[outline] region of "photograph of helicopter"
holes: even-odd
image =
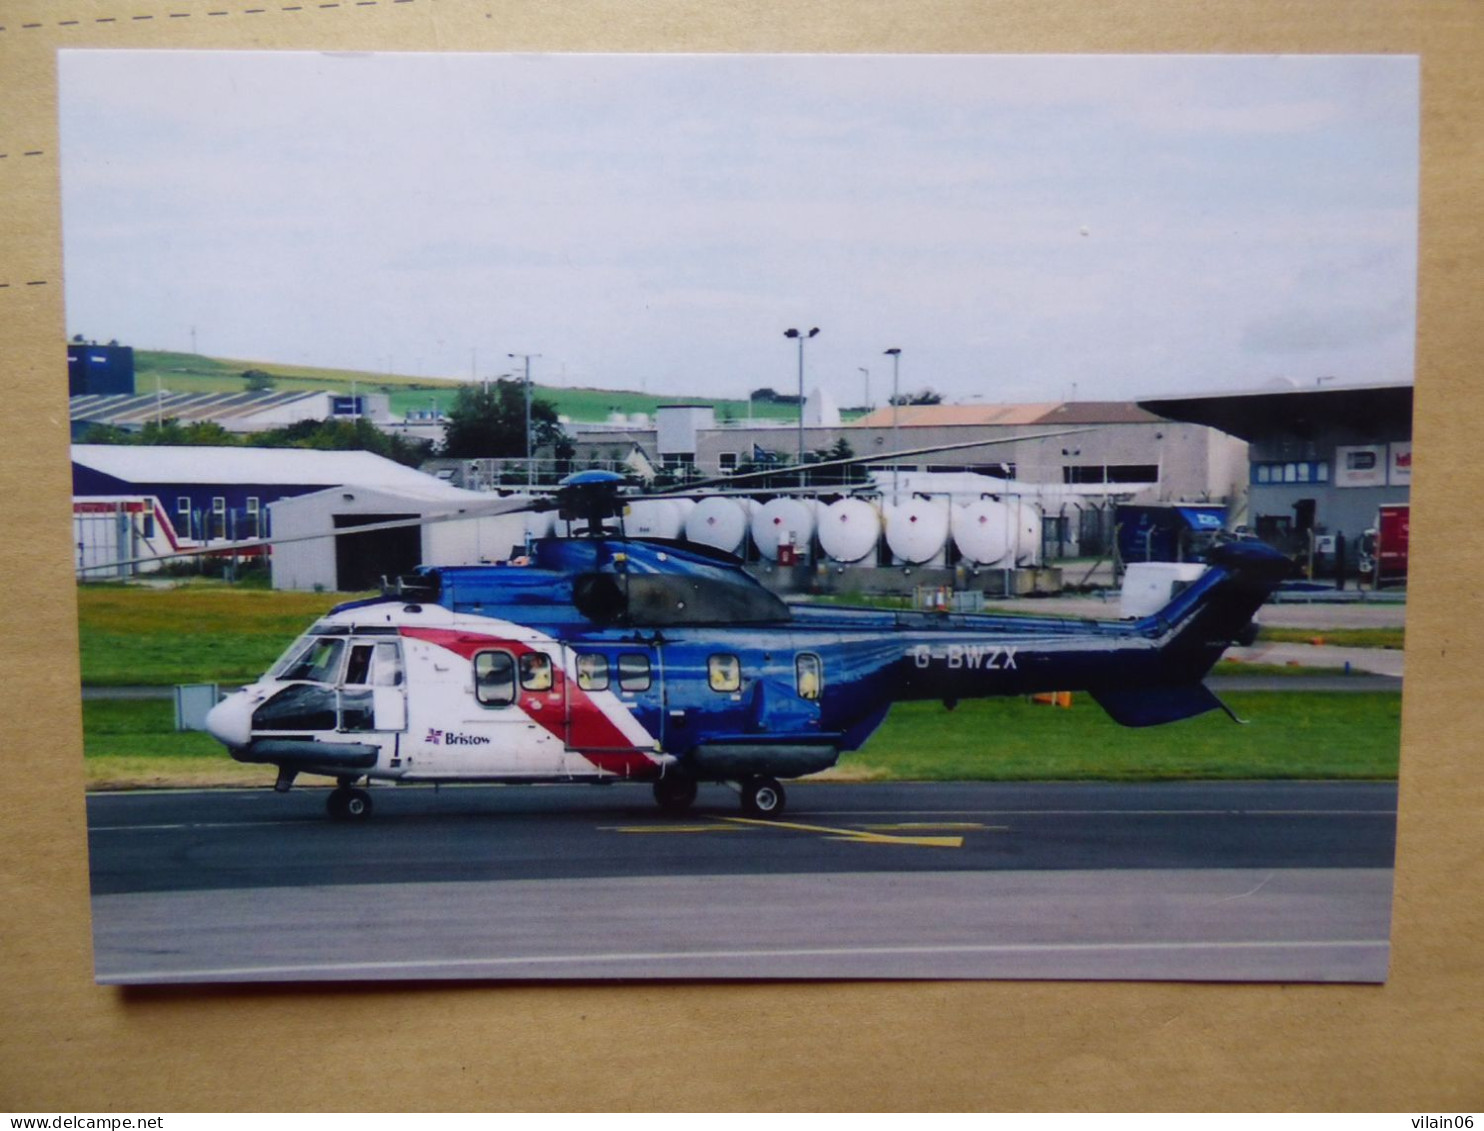
[[[1251,617],[1294,567],[1262,542],[1229,542],[1212,549],[1205,575],[1156,615],[1128,622],[790,606],[743,570],[741,560],[697,545],[622,537],[622,475],[581,471],[566,481],[558,503],[563,519],[580,519],[577,537],[536,540],[524,564],[422,568],[379,597],[340,605],[309,629],[264,677],[212,708],[205,726],[238,760],[276,765],[280,792],[301,772],[332,776],[339,784],[325,802],[335,819],[365,819],[373,805],[359,778],[415,782],[492,781],[650,781],[660,810],[684,813],[704,780],[735,783],[749,816],[781,816],[788,795],[780,781],[820,772],[869,738],[895,701],[971,699],[1068,690],[1086,692],[1124,726],[1153,726],[1222,707],[1202,681],[1228,645],[1251,640]]]
[[[365,819],[373,800],[357,781],[635,781],[649,783],[663,812],[684,812],[705,780],[734,784],[748,815],[774,818],[785,810],[785,780],[826,770],[869,737],[896,701],[965,699],[1085,690],[1120,724],[1138,727],[1170,722],[1224,707],[1202,681],[1229,644],[1252,641],[1252,616],[1293,569],[1290,560],[1259,541],[1232,541],[1212,548],[1205,574],[1155,615],[1131,622],[1069,621],[1063,618],[892,612],[878,609],[789,605],[746,572],[740,559],[693,544],[624,537],[622,476],[593,470],[569,477],[556,503],[575,536],[537,540],[520,564],[421,568],[379,597],[342,604],[312,626],[258,682],[228,696],[209,713],[206,728],[240,761],[276,765],[281,792],[302,772],[337,778],[326,805],[335,819]]]
[[[1412,370],[1416,61],[1271,57],[161,53],[62,51],[58,64],[69,335],[117,337],[150,355],[136,416],[91,436],[91,401],[75,406],[74,507],[105,490],[193,520],[187,553],[253,562],[250,579],[78,552],[94,974],[102,984],[387,979],[1087,978],[1383,982],[1388,962],[1401,681],[1217,666],[1292,572],[1286,543],[1244,537],[1260,487],[1289,504],[1327,489],[1323,453],[1263,455],[1238,437],[1142,409],[1145,399],[1289,380],[1367,382]],[[148,432],[170,435],[170,395],[237,397],[271,380],[328,394],[323,421],[427,444],[405,490],[344,464],[291,480],[244,414],[225,435],[150,460]],[[1225,506],[1230,530],[1136,614],[1115,617],[1114,506],[1134,497]],[[745,516],[731,550],[690,533],[660,537],[641,514],[689,492],[745,510],[787,503],[808,517],[771,546]],[[953,527],[978,505],[1005,517],[1004,546],[966,551]],[[859,518],[860,547],[832,549],[824,504]],[[500,425],[464,448],[465,402],[483,397]],[[130,472],[98,475],[78,450],[128,446]],[[123,545],[125,516],[82,513],[100,545]],[[205,735],[165,716],[189,691],[200,697]],[[922,554],[893,542],[919,512]],[[1077,710],[1043,710],[1045,694],[1074,694]]]

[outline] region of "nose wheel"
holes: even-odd
[[[751,816],[765,819],[782,815],[786,802],[786,795],[782,785],[775,779],[765,776],[757,776],[743,780],[741,788],[741,800],[743,811]]]
[[[327,811],[332,819],[344,821],[360,821],[369,817],[373,809],[371,797],[364,789],[341,787],[332,791],[327,798]]]

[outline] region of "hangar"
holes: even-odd
[[[374,486],[350,482],[325,490],[283,499],[270,506],[276,540],[271,559],[272,583],[275,589],[354,591],[375,589],[382,583],[425,563],[474,564],[506,560],[524,549],[525,523],[521,514],[460,518],[468,509],[496,501],[496,495],[453,487],[429,476],[421,476],[424,482]],[[370,531],[348,532],[348,528],[406,521],[406,526]]]
[[[1249,525],[1258,536],[1291,553],[1307,555],[1312,543],[1351,545],[1376,523],[1380,506],[1409,502],[1412,460],[1413,383],[1406,382],[1366,385],[1299,384],[1284,380],[1255,390],[1144,400],[1143,408],[1171,419],[1206,425],[1249,442]]]
[[[369,452],[223,446],[154,446],[73,444],[71,450],[74,499],[126,496],[156,499],[158,510],[169,515],[178,536],[189,542],[266,536],[270,531],[263,516],[267,505],[277,500],[350,483],[366,486],[421,488],[432,480],[429,476]]]

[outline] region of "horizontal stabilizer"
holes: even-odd
[[[1091,690],[1091,695],[1118,724],[1131,727],[1141,727],[1171,722],[1191,717],[1216,709],[1225,709],[1219,698],[1202,683],[1191,683],[1118,690]]]

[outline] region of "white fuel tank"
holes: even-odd
[[[990,498],[983,498],[952,510],[951,531],[954,544],[965,561],[975,565],[992,566],[1002,564],[1010,555],[1015,542],[1015,518],[1013,505]]]
[[[842,563],[857,562],[874,553],[880,538],[882,529],[881,515],[875,507],[865,500],[856,498],[843,498],[824,507],[819,517],[818,533],[822,549],[829,558]]]
[[[747,500],[724,496],[713,496],[700,499],[684,520],[684,529],[687,540],[734,554],[740,553],[748,530],[748,515]]]
[[[624,518],[624,532],[631,537],[643,538],[678,539],[684,528],[685,517],[683,508],[678,505],[678,500],[660,499],[641,499],[628,504]]]
[[[950,521],[948,504],[944,500],[913,498],[902,501],[886,511],[886,537],[889,548],[898,561],[914,564],[927,563],[940,554],[948,538]]]
[[[778,497],[764,504],[755,511],[751,520],[751,531],[753,539],[763,557],[771,561],[778,559],[780,545],[791,545],[802,553],[806,553],[815,529],[814,509],[811,503],[797,498]]]

